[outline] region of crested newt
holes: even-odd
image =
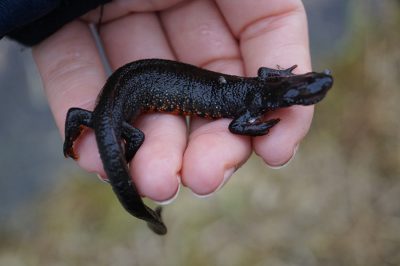
[[[320,73],[313,72],[297,75],[292,73],[296,65],[286,69],[259,68],[257,77],[244,77],[224,74],[207,70],[188,64],[174,61],[158,59],[145,59],[126,64],[115,71],[108,79],[98,97],[96,105],[93,111],[70,107],[66,116],[65,129],[64,156],[78,159],[73,149],[73,143],[79,136],[84,127],[93,128],[103,166],[113,190],[123,207],[132,215],[147,222],[150,228],[157,234],[166,234],[167,229],[161,218],[161,207],[154,210],[145,205],[128,171],[128,164],[142,144],[145,136],[141,130],[132,126],[132,123],[139,114],[147,112],[166,112],[189,116],[196,116],[214,119],[221,118],[231,118],[229,129],[231,133],[252,136],[264,135],[281,120],[276,118],[265,121],[263,117],[266,112],[280,108],[295,105],[312,105],[322,100],[334,82],[329,70]]]

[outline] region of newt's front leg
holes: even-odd
[[[261,121],[262,115],[256,115],[247,110],[243,114],[236,118],[230,123],[229,128],[230,132],[235,134],[253,136],[259,136],[266,135],[272,127],[278,123],[281,119],[273,119],[265,121]]]
[[[92,112],[79,108],[70,108],[68,111],[65,124],[65,139],[63,148],[64,156],[66,157],[70,157],[76,160],[79,157],[75,153],[73,149],[73,142],[78,138],[82,131],[84,126],[92,128]]]

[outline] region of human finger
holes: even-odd
[[[178,59],[211,70],[239,75],[243,74],[243,70],[238,45],[213,1],[196,0],[188,2],[161,13],[161,18],[168,37]],[[222,119],[211,122],[201,119],[192,119],[191,128],[188,145],[185,152],[182,173],[182,182],[198,195],[208,195],[218,189],[249,156],[251,152],[250,138],[231,134],[228,129],[229,119]]]
[[[243,1],[217,0],[217,3],[221,10],[234,35],[240,40],[240,49],[245,65],[246,75],[255,76],[260,65],[274,68],[278,65],[285,68],[296,64],[300,67],[295,71],[304,72],[311,70],[308,42],[307,22],[304,8],[300,0],[279,0],[259,1],[255,0]],[[268,165],[278,167],[289,161],[294,154],[296,148],[309,129],[313,113],[313,106],[296,106],[278,110],[267,115],[267,117],[281,118],[281,122],[274,127],[267,136],[256,137],[253,141],[253,146],[256,153],[261,156]]]
[[[86,21],[96,23],[100,20],[100,15],[102,15],[101,22],[106,23],[119,18],[127,16],[130,14],[140,12],[153,12],[163,10],[171,7],[185,1],[186,0],[154,0],[150,1],[146,0],[137,0],[133,1],[119,0],[114,0],[85,14],[82,18]],[[103,9],[103,11],[100,10]]]
[[[130,164],[130,171],[133,179],[139,191],[142,195],[161,202],[168,201],[177,194],[180,180],[179,175],[182,164],[182,159],[186,143],[186,138],[187,134],[185,120],[181,117],[168,114],[145,114],[134,124],[143,131],[145,135],[145,140]],[[101,31],[101,37],[103,41],[106,52],[113,70],[129,62],[145,58],[155,58],[174,59],[173,54],[169,46],[157,17],[154,13],[135,13],[103,25]]]
[[[51,36],[33,48],[33,55],[43,82],[45,92],[57,126],[64,137],[64,126],[67,110],[72,107],[78,107],[89,110],[93,110],[96,98],[105,81],[106,77],[95,43],[91,35],[88,25],[81,22],[75,21],[68,24]],[[78,163],[82,168],[90,172],[95,172],[104,175],[104,171],[99,156],[93,132],[87,129],[78,140],[74,146],[76,152],[79,156]]]

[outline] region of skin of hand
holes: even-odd
[[[100,34],[111,67],[115,69],[126,63],[143,58],[160,58],[178,60],[211,70],[237,75],[255,76],[260,66],[286,68],[298,63],[297,73],[311,71],[306,16],[301,0],[214,0],[185,1],[181,0],[128,1],[118,0],[105,5]],[[230,119],[209,120],[192,117],[189,130],[183,117],[170,114],[151,113],[142,115],[134,125],[145,133],[146,139],[130,164],[130,173],[141,194],[158,202],[167,202],[177,194],[180,184],[190,188],[196,195],[207,196],[218,190],[241,165],[245,163],[253,150],[271,167],[280,167],[292,158],[300,141],[306,135],[312,120],[314,106],[294,106],[266,114],[266,118],[281,117],[281,122],[273,128],[268,135],[254,138],[231,134],[228,129]],[[100,12],[97,8],[81,18],[70,23],[41,43],[33,48],[33,54],[43,81],[45,92],[57,125],[63,136],[66,113],[70,107],[77,107],[93,110],[97,96],[107,78],[94,40],[90,33],[88,22],[98,22]],[[78,163],[84,170],[105,176],[92,130],[85,130],[75,146],[79,158]]]

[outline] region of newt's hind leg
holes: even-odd
[[[127,162],[130,162],[137,151],[144,141],[145,136],[143,132],[126,122],[124,122],[122,126],[122,136],[125,141],[125,157]]]
[[[265,121],[261,121],[261,115],[255,115],[250,112],[251,111],[247,111],[240,116],[236,118],[230,123],[229,128],[230,132],[235,134],[253,136],[259,136],[266,135],[272,127],[278,123],[281,119],[272,119]]]
[[[70,157],[76,160],[79,157],[74,153],[73,146],[74,141],[78,138],[82,131],[84,126],[92,128],[92,112],[79,108],[70,108],[67,113],[65,125],[65,139],[63,147],[64,157]]]

